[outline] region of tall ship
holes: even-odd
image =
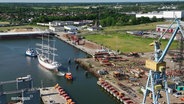
[[[37,57],[40,65],[41,65],[47,69],[52,70],[58,70],[58,67],[62,65],[60,64],[55,60],[55,56],[57,56],[57,54],[55,54],[55,52],[57,49],[55,47],[55,40],[48,34],[43,34],[42,37],[42,41],[41,45],[40,43],[38,43],[35,45],[40,47],[41,48],[36,48],[38,53]]]

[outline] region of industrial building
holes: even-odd
[[[79,29],[75,26],[69,25],[71,26],[64,26],[64,29],[70,31],[75,31]]]
[[[49,26],[49,29],[55,32],[59,32],[64,31],[64,27],[62,26]]]
[[[152,12],[141,14],[143,13],[139,14],[136,14],[136,18],[145,17],[153,18],[154,17],[159,18],[163,18],[167,20],[170,20],[176,18],[176,17],[180,19],[183,17],[184,17],[184,11],[163,11],[159,12]]]
[[[60,32],[62,31],[69,32],[67,31],[72,32],[77,32],[78,28],[76,26],[70,25],[66,25],[68,26],[49,26],[49,29],[55,32]]]
[[[74,21],[51,21],[53,22],[49,22],[50,26],[60,26],[69,25],[73,25],[74,23]]]
[[[62,26],[75,25],[79,26],[93,23],[93,20],[82,20],[80,21],[55,21],[49,22],[49,26]]]

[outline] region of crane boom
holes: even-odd
[[[179,30],[181,32],[183,39],[184,37],[184,33],[183,35],[182,27],[180,25],[180,21],[176,18],[169,27],[159,39],[159,40],[154,42],[154,47],[155,49],[154,60],[146,60],[146,67],[150,69],[146,85],[146,91],[144,93],[143,103],[141,104],[145,104],[147,94],[150,92],[152,93],[153,103],[154,104],[159,104],[158,99],[159,98],[161,89],[165,89],[166,94],[167,104],[170,104],[168,93],[167,77],[165,72],[166,70],[166,63],[164,61],[165,56],[167,53],[175,37]],[[177,25],[174,32],[173,33],[166,46],[163,52],[161,51],[160,46],[160,41],[167,31],[171,28],[174,23],[178,24]],[[152,43],[151,45],[153,45]]]
[[[182,27],[180,25],[180,21],[177,19],[176,18],[170,26],[164,33],[161,37],[160,39],[159,37],[159,42],[160,40],[163,36],[164,36],[166,31],[168,31],[168,29],[170,29],[174,22],[178,23],[177,24],[177,26],[170,39],[169,40],[169,41],[165,48],[160,57],[155,60],[157,62],[163,62],[163,58],[164,59],[167,52],[174,39],[175,38],[178,31],[179,29],[181,33],[184,38],[183,30],[182,32]]]

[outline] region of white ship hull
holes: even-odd
[[[37,55],[36,51],[32,49],[28,49],[25,54],[28,56],[34,57],[38,56]]]
[[[60,65],[56,62],[52,62],[52,61],[47,59],[47,58],[41,56],[43,55],[38,55],[38,60],[40,64],[41,65],[47,69],[51,70],[58,69],[58,68]],[[49,61],[50,61],[50,62],[49,63]]]

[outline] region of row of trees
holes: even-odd
[[[143,5],[137,4],[129,4],[125,5],[121,4],[122,8],[116,9],[118,8],[114,8],[115,4],[103,4],[101,5],[97,4],[91,5],[93,4],[65,4],[67,5],[61,4],[28,4],[24,3],[24,4],[19,3],[21,4],[0,4],[0,21],[4,21],[17,22],[24,23],[35,24],[38,22],[48,22],[57,20],[66,21],[70,20],[74,21],[83,20],[99,20],[101,25],[104,26],[111,26],[118,25],[116,26],[125,25],[134,25],[144,23],[156,22],[157,21],[161,21],[164,19],[158,19],[154,17],[151,19],[146,17],[136,18],[135,19],[135,15],[126,15],[125,12],[148,12],[154,10],[159,7],[159,4],[154,4],[156,5],[151,6],[147,4]],[[89,8],[85,7],[89,6]]]
[[[100,24],[103,26],[116,26],[114,25],[119,26],[130,25],[134,25],[148,23],[161,21],[165,21],[164,20],[163,18],[159,18],[159,19],[155,17],[151,18],[151,19],[147,17],[144,17],[136,18],[135,15],[119,15],[121,16],[116,16],[112,17],[114,16],[109,16],[105,18],[100,20]]]

